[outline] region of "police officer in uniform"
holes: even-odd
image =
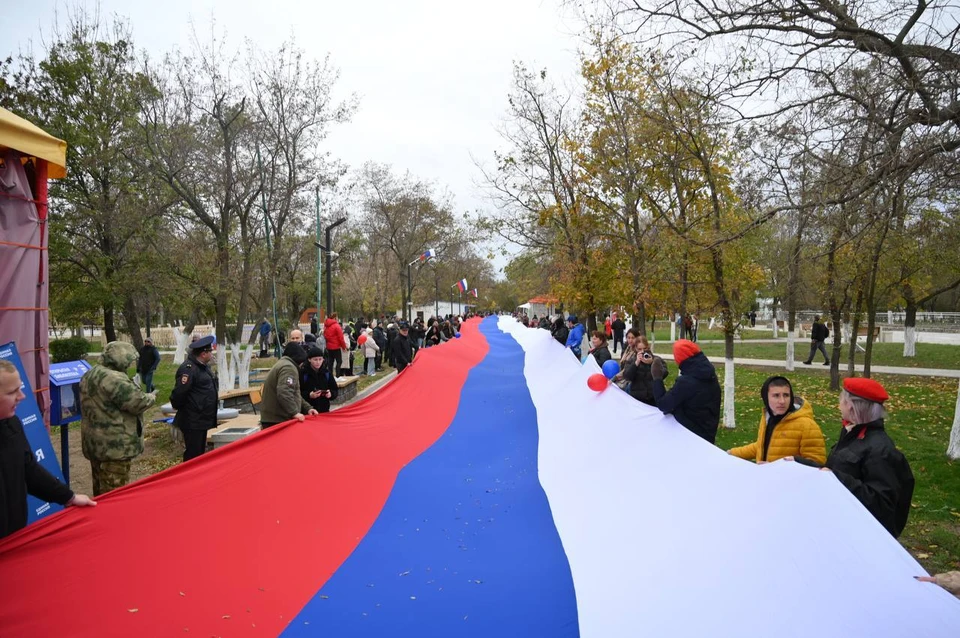
[[[173,423],[182,431],[185,443],[184,462],[204,453],[206,448],[206,431],[217,426],[218,397],[218,380],[209,367],[214,355],[215,336],[208,336],[195,341],[188,346],[191,351],[187,359],[177,370],[174,388],[171,394],[170,401],[173,408],[177,410]]]

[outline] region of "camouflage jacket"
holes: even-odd
[[[96,365],[83,376],[80,383],[82,451],[87,459],[102,461],[132,459],[143,452],[142,414],[155,403],[155,398],[139,389],[128,375],[127,370],[137,359],[138,353],[130,343],[112,342],[105,347],[100,364]]]

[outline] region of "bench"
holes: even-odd
[[[868,327],[864,326],[860,326],[858,329],[858,337],[866,337],[868,334]],[[874,341],[879,340],[881,330],[881,326],[874,326],[873,333],[873,337]]]
[[[219,393],[219,398],[223,408],[231,408],[238,409],[241,414],[258,414],[257,406],[262,400],[260,388],[240,388]]]
[[[207,431],[207,446],[215,449],[222,445],[242,437],[229,437],[224,441],[217,441],[225,437],[219,436],[225,431],[231,429],[259,430],[259,416],[255,414],[242,414],[236,418],[219,421],[217,427]]]
[[[336,378],[339,391],[338,397],[331,402],[334,404],[341,404],[353,398],[357,395],[358,389],[357,383],[360,377],[358,376],[342,376]]]
[[[251,368],[249,375],[249,382],[252,386],[254,384],[261,385],[263,384],[271,368]]]

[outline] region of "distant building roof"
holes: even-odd
[[[555,298],[546,295],[542,295],[529,300],[528,303],[532,304],[551,305],[557,305],[559,302],[559,300]]]

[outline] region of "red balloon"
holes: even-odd
[[[362,334],[358,337],[357,341],[359,345],[360,345],[364,344],[367,339],[367,335],[366,334]]]
[[[603,391],[609,385],[609,381],[602,373],[597,373],[589,376],[587,383],[590,388],[591,389],[597,392]]]

